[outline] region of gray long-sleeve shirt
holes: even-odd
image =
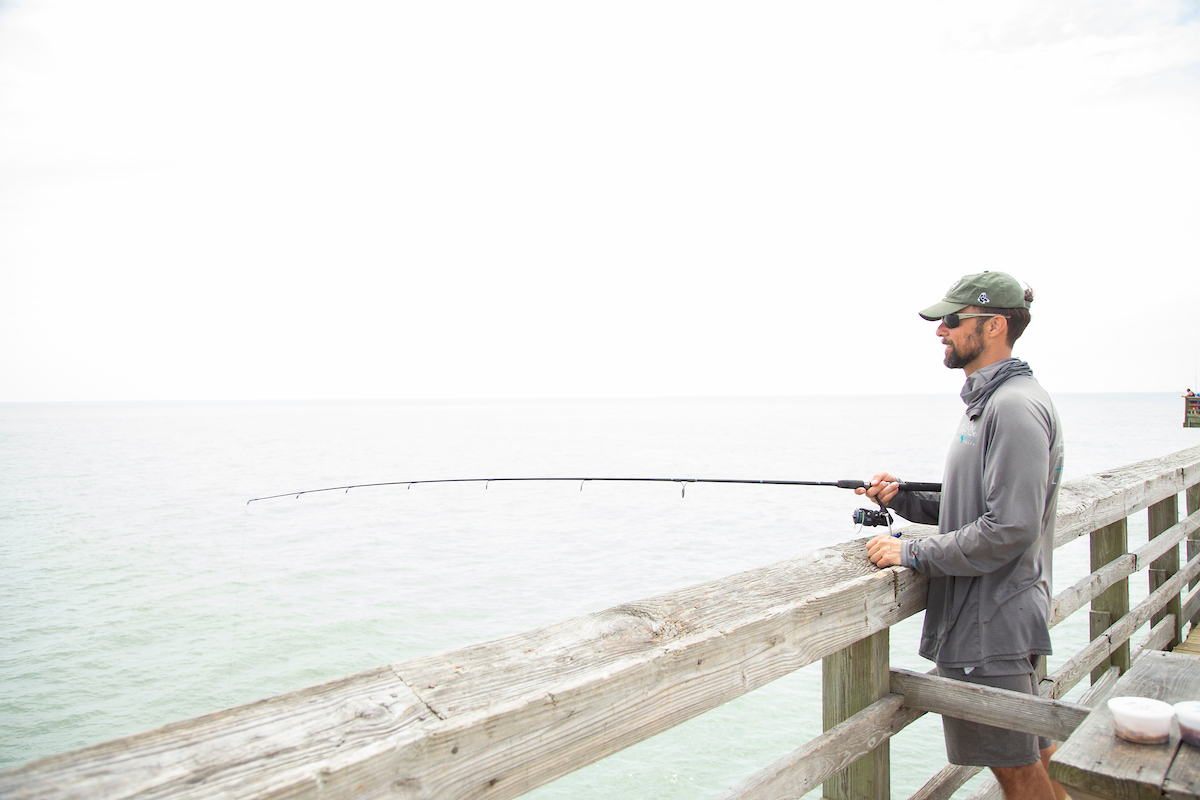
[[[902,563],[931,577],[919,654],[945,667],[971,668],[1051,653],[1048,623],[1051,593],[1053,536],[1064,451],[1060,420],[1050,398],[1033,377],[1028,365],[1016,359],[1005,359],[971,374],[961,393],[969,408],[957,428],[946,463],[942,493],[901,493],[891,502],[898,514],[912,521],[938,525],[938,534],[925,539],[903,541]]]

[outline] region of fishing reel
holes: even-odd
[[[868,527],[874,527],[887,526],[890,528],[893,520],[889,512],[884,509],[877,509],[859,508],[852,513],[852,518],[853,522],[861,526]]]

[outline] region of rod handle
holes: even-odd
[[[901,482],[897,485],[900,491],[909,491],[942,492],[942,484],[938,483],[918,482]],[[847,479],[836,481],[838,488],[849,489],[866,488],[870,486],[869,481]]]
[[[941,492],[943,487],[941,483],[920,482],[901,482],[898,487],[902,491],[929,492]]]

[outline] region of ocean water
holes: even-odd
[[[492,483],[361,489],[247,503],[250,497],[373,481],[502,476],[643,476],[807,480],[861,479],[885,467],[911,480],[936,480],[962,404],[955,396],[873,396],[762,399],[429,401],[161,404],[0,404],[0,769],[418,655],[481,641],[786,559],[828,544],[867,536],[849,520],[860,498],[835,488],[691,485],[616,483]],[[820,732],[820,666],[814,666],[534,792],[536,798],[703,798],[718,793]],[[1171,394],[1057,396],[1067,438],[1066,479],[1199,445],[1200,430],[1182,429],[1182,401]],[[944,764],[938,719],[929,716],[893,739],[893,794],[906,797]],[[892,630],[893,665],[928,669],[914,653],[919,617]],[[1061,589],[1088,571],[1086,544],[1057,553],[1056,586]],[[1083,619],[1057,627],[1051,669],[1084,644]],[[1144,520],[1133,520],[1130,543],[1146,535]]]

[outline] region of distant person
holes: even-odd
[[[1029,323],[1033,294],[1003,272],[985,272],[963,277],[952,286],[943,300],[919,312],[924,319],[939,322],[936,332],[945,348],[944,364],[951,369],[962,369],[966,379],[961,395],[967,407],[951,441],[941,492],[898,492],[897,477],[885,471],[874,476],[869,488],[855,490],[892,507],[909,521],[938,525],[938,534],[922,539],[902,539],[882,534],[866,545],[871,561],[882,568],[902,564],[931,577],[919,654],[935,662],[939,676],[1037,695],[1037,663],[1052,651],[1049,630],[1054,525],[1064,456],[1062,429],[1056,409],[1026,363],[1011,356],[1014,344]],[[1063,800],[1063,787],[1049,779],[1046,765],[1055,748],[1051,740],[942,716],[949,762],[991,768],[1008,800]]]
[[[1194,392],[1189,388],[1188,388],[1183,396],[1183,397],[1187,397],[1189,398],[1194,397],[1196,396]]]

